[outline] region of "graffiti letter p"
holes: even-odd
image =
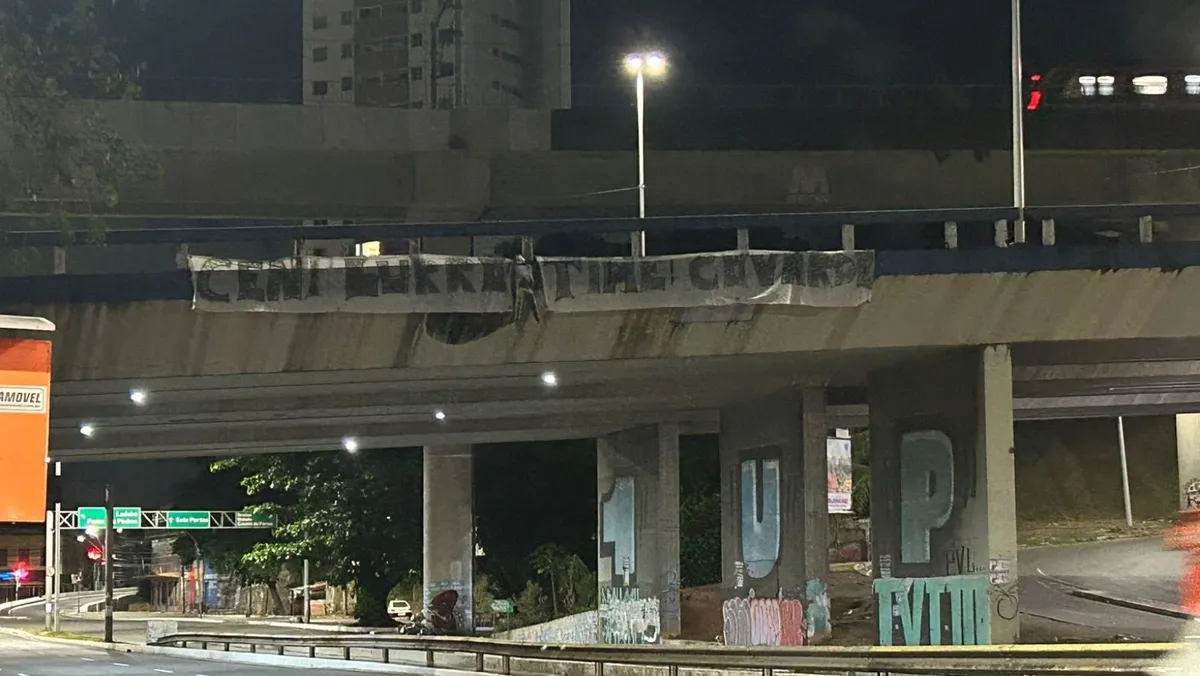
[[[906,563],[929,563],[931,556],[931,531],[946,524],[953,512],[953,449],[949,437],[941,431],[919,431],[903,434],[900,450],[900,510],[901,562]]]

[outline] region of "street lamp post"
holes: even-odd
[[[635,77],[638,136],[638,175],[639,219],[644,219],[646,215],[645,143],[645,82],[647,77],[660,77],[666,73],[668,63],[666,57],[659,51],[644,53],[635,53],[627,55],[624,62],[626,71]],[[632,235],[631,245],[633,257],[645,256],[645,231],[639,231]]]
[[[1011,0],[1012,119],[1013,191],[1014,206],[1018,212],[1014,226],[1014,242],[1020,244],[1026,242],[1026,226],[1025,163],[1023,119],[1024,115],[1022,38],[1021,23],[1021,0]]]

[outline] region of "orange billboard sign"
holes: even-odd
[[[45,522],[51,374],[51,342],[42,340],[0,339],[0,522]]]

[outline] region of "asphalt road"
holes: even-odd
[[[71,646],[35,641],[0,633],[0,673],[4,676],[143,676],[177,675],[182,676],[282,676],[294,670],[290,669],[219,663],[127,653],[111,652],[84,646]],[[336,675],[358,673],[338,670],[314,669],[304,671],[311,674]]]
[[[1179,582],[1183,561],[1182,553],[1165,549],[1160,538],[1143,538],[1065,546],[1043,547],[1022,550],[1019,555],[1020,599],[1022,613],[1072,624],[1106,629],[1115,635],[1155,641],[1175,639],[1182,626],[1182,621],[1156,614],[1078,598],[1068,594],[1072,588],[1103,592],[1127,599],[1148,601],[1173,606],[1178,606]]]

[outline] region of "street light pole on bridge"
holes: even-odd
[[[1020,244],[1026,242],[1026,212],[1024,137],[1024,86],[1021,21],[1021,0],[1011,0],[1012,122],[1012,157],[1013,199],[1017,214],[1014,226],[1014,242]]]

